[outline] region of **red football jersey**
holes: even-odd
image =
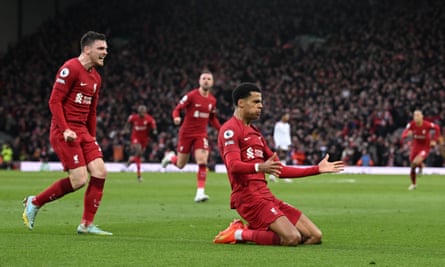
[[[83,67],[77,58],[72,58],[62,65],[57,73],[49,101],[49,105],[52,115],[51,127],[56,128],[62,132],[67,128],[86,127],[93,138],[96,134],[96,111],[97,101],[101,85],[101,77],[94,67],[88,71]]]
[[[252,125],[246,125],[234,116],[221,126],[218,137],[218,149],[227,169],[227,172],[232,189],[231,200],[231,207],[236,208],[238,204],[243,202],[254,201],[259,198],[272,200],[275,198],[268,187],[265,178],[265,173],[254,169],[256,164],[262,163],[271,158],[274,154],[267,144],[264,138],[258,129]],[[302,167],[282,166],[280,177],[287,178],[291,178],[304,177],[320,173],[318,165],[308,167]]]
[[[216,99],[213,95],[209,93],[207,97],[200,95],[199,89],[195,89],[183,96],[183,97],[175,108],[172,113],[173,118],[181,116],[180,115],[181,110],[185,110],[185,114],[182,125],[179,131],[179,134],[187,133],[188,136],[198,136],[207,135],[207,126],[209,122],[217,129],[219,129],[220,125],[216,117]]]
[[[228,175],[232,190],[231,199],[231,208],[236,207],[240,199],[249,199],[252,197],[273,198],[272,194],[266,185],[265,176],[264,172],[252,173],[237,173],[233,171],[232,165],[228,162],[226,157],[227,153],[234,152],[239,155],[241,161],[249,164],[264,162],[267,158],[271,157],[273,153],[267,144],[259,130],[251,125],[247,126],[239,119],[232,117],[221,126],[218,137],[218,148],[221,156],[226,166]],[[249,192],[245,192],[247,186],[255,186]]]
[[[432,131],[434,131],[433,140],[437,141],[440,135],[440,129],[438,125],[434,123],[424,120],[423,121],[422,125],[418,126],[413,119],[412,121],[408,123],[405,129],[402,134],[402,138],[406,138],[410,130],[412,135],[413,141],[413,150],[425,149],[429,149],[431,140]]]
[[[153,117],[147,114],[146,114],[142,117],[138,114],[133,114],[131,115],[130,115],[127,121],[132,124],[132,128],[131,139],[146,140],[148,139],[150,132],[154,129],[156,129],[156,123]]]

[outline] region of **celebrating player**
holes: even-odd
[[[25,198],[24,205],[23,219],[26,226],[31,230],[34,226],[35,218],[40,208],[47,203],[58,199],[81,188],[88,182],[87,188],[85,192],[83,217],[76,231],[80,234],[113,235],[112,233],[102,230],[93,224],[93,220],[100,205],[107,173],[105,166],[101,149],[96,141],[96,108],[101,87],[101,77],[95,68],[104,66],[104,60],[107,55],[107,44],[105,34],[90,31],[83,35],[80,42],[81,52],[79,57],[70,59],[61,66],[56,76],[49,102],[49,107],[52,114],[50,133],[50,142],[68,174],[68,176],[57,181],[36,196],[29,196]]]
[[[228,228],[218,234],[214,239],[214,243],[225,243],[252,242],[263,245],[284,245],[315,244],[321,243],[322,233],[316,225],[298,209],[276,198],[267,186],[267,182],[265,178],[265,173],[269,173],[281,178],[293,178],[331,172],[340,172],[345,168],[342,161],[328,162],[328,154],[317,166],[305,167],[295,167],[283,165],[267,145],[265,140],[261,133],[251,122],[259,118],[263,107],[262,93],[259,87],[251,83],[243,83],[233,90],[232,96],[235,107],[234,116],[221,126],[218,138],[218,146],[221,156],[224,161],[232,190],[230,204],[231,208],[236,210],[248,224],[246,225],[240,220],[234,220]]]
[[[411,168],[410,173],[411,184],[408,189],[413,190],[417,188],[416,179],[416,168],[420,168],[420,172],[423,167],[424,161],[428,156],[430,151],[430,148],[435,146],[440,136],[440,129],[438,125],[429,121],[423,119],[423,114],[421,110],[415,110],[413,114],[413,120],[408,123],[406,127],[402,133],[402,140],[408,137],[412,137],[412,142],[409,159],[411,164]],[[431,140],[431,135],[434,137]]]
[[[173,120],[175,125],[181,125],[181,111],[184,110],[185,112],[184,120],[179,130],[177,149],[177,155],[172,151],[168,152],[162,160],[162,167],[165,168],[170,162],[182,170],[189,160],[190,153],[194,151],[194,159],[198,165],[197,182],[197,189],[194,202],[203,202],[208,200],[209,196],[205,194],[205,186],[207,175],[207,166],[209,154],[209,149],[207,127],[209,123],[216,129],[219,130],[220,124],[216,116],[216,99],[210,92],[214,82],[212,73],[206,71],[201,73],[199,81],[199,88],[194,89],[183,96],[180,101],[174,109],[172,113]]]
[[[141,172],[141,158],[145,150],[148,143],[150,134],[157,135],[157,130],[156,123],[154,119],[151,115],[147,114],[147,107],[141,104],[138,108],[138,112],[130,115],[128,118],[124,128],[123,133],[127,133],[131,127],[132,128],[131,137],[131,148],[134,154],[135,155],[130,156],[127,165],[129,165],[133,162],[136,163],[137,171],[137,178],[140,183],[142,181]]]

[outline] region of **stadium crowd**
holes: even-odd
[[[105,33],[109,40],[109,54],[102,70],[103,88],[98,109],[98,126],[97,139],[101,144],[106,161],[125,161],[114,153],[117,147],[128,147],[128,137],[120,134],[128,115],[135,111],[138,105],[144,104],[157,123],[159,136],[150,143],[145,156],[146,161],[159,162],[167,148],[175,144],[177,130],[171,120],[171,111],[184,93],[198,86],[199,73],[204,69],[212,71],[215,78],[215,86],[212,92],[217,98],[218,118],[222,123],[232,115],[231,90],[241,81],[257,82],[262,88],[268,102],[258,125],[273,147],[272,129],[283,112],[289,112],[293,138],[292,158],[294,164],[315,164],[329,151],[332,160],[343,159],[347,165],[356,165],[363,156],[370,156],[375,166],[408,166],[408,144],[400,139],[401,132],[410,119],[415,108],[422,109],[426,119],[445,127],[445,82],[444,55],[445,41],[442,26],[445,22],[444,3],[438,0],[424,1],[322,0],[318,1],[302,0],[261,1],[251,0],[137,1],[99,0],[83,2],[64,11],[69,20],[57,17],[44,23],[35,34],[24,38],[0,57],[0,130],[14,137],[11,143],[16,161],[25,160],[40,160],[42,155],[56,161],[49,145],[49,115],[48,100],[57,68],[66,58],[77,56],[79,49],[77,41],[82,33],[93,30]],[[436,147],[426,163],[430,166],[443,166],[443,147]],[[216,150],[216,131],[210,130],[213,164],[222,162]]]

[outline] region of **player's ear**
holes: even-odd
[[[243,108],[245,103],[245,100],[243,99],[238,99],[237,106],[241,108]]]
[[[82,52],[87,55],[90,53],[91,49],[91,47],[87,45],[83,47],[83,51]]]

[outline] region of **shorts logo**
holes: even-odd
[[[277,215],[277,212],[275,208],[271,208],[270,211],[275,215]]]
[[[75,164],[79,164],[79,159],[78,154],[77,154],[73,156],[73,159]]]

